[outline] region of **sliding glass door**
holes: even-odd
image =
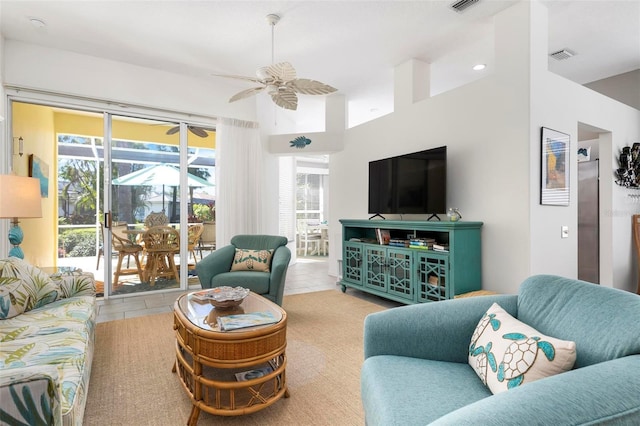
[[[49,166],[49,184],[48,199],[43,198],[43,218],[25,221],[25,235],[34,237],[32,243],[25,238],[27,259],[40,267],[77,268],[93,273],[98,283],[98,293],[107,297],[119,297],[147,291],[185,288],[190,284],[199,284],[193,272],[196,262],[215,248],[215,157],[215,129],[182,122],[116,115],[102,111],[89,111],[58,106],[12,101],[13,131],[24,139],[25,158],[15,157],[12,167],[18,174],[28,175],[28,161],[35,158],[41,163]],[[147,233],[155,224],[169,229],[165,248],[156,253]],[[206,244],[193,238],[193,234],[207,238]]]
[[[111,285],[108,292],[111,296],[180,288],[179,270],[180,258],[180,217],[177,204],[180,181],[180,139],[179,124],[114,115],[107,115],[107,123],[111,122],[110,135],[110,166],[106,178],[110,187],[110,207],[107,211],[106,220],[108,231],[111,235],[112,254],[111,261]]]

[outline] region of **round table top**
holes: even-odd
[[[191,292],[178,298],[175,304],[175,310],[179,310],[188,320],[193,325],[207,331],[223,333],[223,334],[253,331],[260,328],[272,326],[281,322],[286,317],[286,313],[281,307],[267,299],[253,292],[246,297],[239,306],[229,309],[222,309],[216,308],[207,300],[201,300],[193,296],[195,292]],[[272,324],[262,325],[226,331],[222,331],[218,324],[217,318],[224,316],[258,312],[267,312],[274,316],[277,322]]]

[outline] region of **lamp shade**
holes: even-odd
[[[35,178],[13,175],[0,175],[0,218],[38,218],[42,217],[42,206],[39,180]]]

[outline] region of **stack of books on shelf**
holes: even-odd
[[[435,238],[414,238],[410,240],[409,245],[410,248],[420,249],[427,250],[432,249],[435,242]]]
[[[391,238],[389,242],[389,246],[402,247],[409,247],[410,243],[410,241],[408,240],[396,238]]]
[[[447,244],[433,244],[433,250],[447,252],[449,251],[449,245]]]

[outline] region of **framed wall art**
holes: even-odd
[[[49,168],[48,164],[35,155],[31,154],[29,157],[29,176],[39,179],[40,183],[41,198],[48,198],[49,176]]]
[[[545,205],[569,206],[570,191],[569,178],[569,167],[570,135],[547,128],[542,127],[541,132],[541,191],[540,204]]]

